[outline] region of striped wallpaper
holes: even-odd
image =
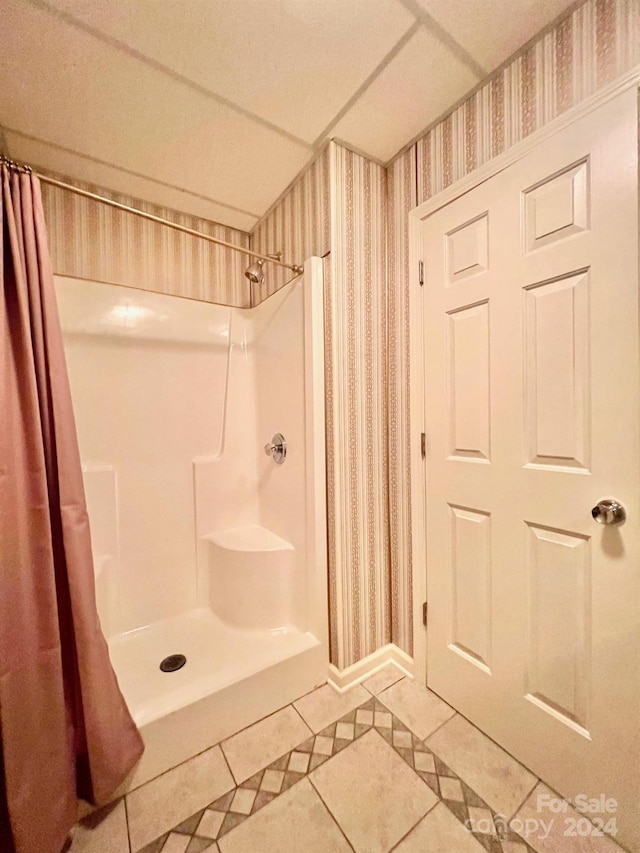
[[[411,655],[413,646],[412,623],[411,530],[410,505],[411,483],[409,405],[409,331],[410,325],[409,302],[409,248],[408,213],[416,204],[417,183],[415,151],[413,147],[397,158],[388,169],[388,221],[387,236],[388,256],[387,275],[388,319],[388,345],[387,352],[389,411],[388,435],[389,457],[390,524],[390,574],[392,605],[392,621],[391,640]]]
[[[407,653],[412,651],[412,608],[410,447],[408,430],[409,385],[408,232],[408,211],[469,173],[640,63],[640,0],[588,0],[554,28],[533,42],[460,106],[389,164],[389,253],[388,284],[390,312],[389,337],[390,452],[396,455],[390,460],[391,524],[391,584],[393,592],[393,638]]]
[[[637,0],[588,0],[552,30],[531,44],[471,97],[417,142],[415,147],[418,167],[418,203],[423,202],[586,98],[640,62],[640,5]]]
[[[282,259],[287,262],[301,264],[311,255],[324,256],[330,249],[329,149],[327,145],[316,159],[310,164],[255,227],[251,235],[251,249],[263,254],[282,252]],[[267,264],[265,268],[266,280],[255,300],[256,305],[285,284],[291,277],[291,272],[283,268]]]
[[[42,183],[42,193],[54,273],[135,287],[241,307],[249,306],[250,293],[247,280],[242,274],[249,261],[248,256],[190,236],[50,185]],[[184,226],[248,248],[249,234],[85,183],[52,173],[46,173],[53,177]]]
[[[331,496],[331,562],[337,588],[339,605],[332,615],[332,662],[341,670],[390,641],[389,529],[387,435],[387,311],[385,286],[386,169],[336,144],[331,142],[331,275],[326,322],[326,349],[331,353],[327,384],[330,389],[328,490]]]

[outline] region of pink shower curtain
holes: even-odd
[[[1,853],[59,853],[76,818],[78,796],[95,803],[105,802],[133,767],[143,751],[142,741],[119,690],[97,616],[90,538],[77,441],[46,235],[39,181],[29,173],[1,163],[2,201],[0,328],[0,846]]]

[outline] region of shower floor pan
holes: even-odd
[[[125,790],[131,790],[292,701],[326,680],[327,665],[320,644],[314,635],[291,626],[273,630],[242,630],[225,625],[208,607],[191,611],[109,639],[110,655],[123,695],[145,741],[145,754],[125,786]],[[161,672],[160,665],[164,658],[176,654],[186,655],[186,665],[173,672]]]

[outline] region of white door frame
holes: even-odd
[[[426,599],[427,573],[420,568],[426,564],[426,464],[421,455],[420,434],[426,431],[424,407],[423,312],[424,287],[419,284],[419,262],[422,258],[422,223],[427,217],[525,156],[544,140],[556,134],[628,89],[640,86],[640,65],[628,73],[530,135],[504,152],[409,212],[409,254],[410,286],[409,290],[410,340],[410,417],[412,489],[411,497],[413,591],[413,639],[415,680],[426,686],[427,674],[427,633],[423,623],[423,603]]]

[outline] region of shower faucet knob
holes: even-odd
[[[287,450],[287,443],[284,437],[281,433],[276,433],[273,437],[270,443],[265,444],[264,448],[265,454],[271,456],[277,464],[281,464],[285,461]]]

